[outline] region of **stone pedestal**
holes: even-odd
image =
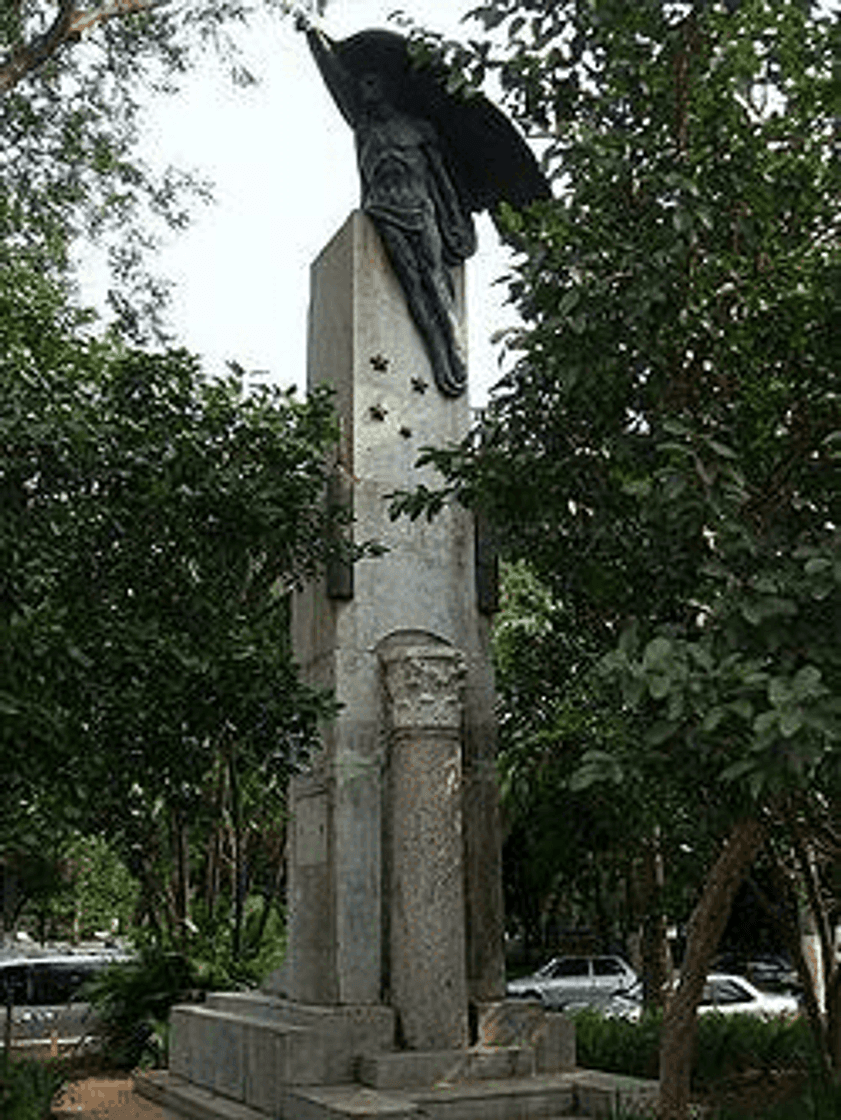
[[[478,607],[474,523],[467,511],[450,507],[430,523],[388,519],[389,493],[436,479],[414,467],[421,446],[459,441],[470,426],[467,398],[443,398],[372,224],[357,212],[313,265],[308,383],[334,385],[341,430],[332,494],[353,502],[356,540],[378,540],[389,549],[383,557],[332,570],[293,599],[293,642],[306,680],[333,688],[341,707],[309,769],[290,784],[289,947],[286,965],[257,993],[216,993],[203,1005],[173,1010],[169,1072],[138,1077],[138,1090],[163,1106],[169,1116],[225,1120],[349,1120],[363,1116],[464,1120],[568,1115],[576,1095],[573,1024],[562,1017],[505,1003],[499,817],[494,771],[495,731],[488,639],[490,620]],[[468,1046],[468,1003],[473,1002],[480,1044]]]
[[[458,970],[436,980],[437,991],[448,979],[471,999],[494,999],[503,995],[504,975],[499,816],[493,772],[495,734],[492,675],[488,647],[490,619],[478,610],[473,516],[461,508],[449,508],[432,521],[389,520],[390,493],[436,482],[434,474],[414,467],[421,446],[460,441],[471,423],[467,397],[448,399],[437,390],[426,353],[372,223],[356,212],[326,248],[312,268],[308,383],[333,386],[342,429],[335,470],[335,490],[353,503],[355,540],[377,540],[389,549],[382,557],[357,563],[351,577],[334,572],[294,597],[293,642],[305,679],[334,689],[342,711],[323,736],[323,748],[308,773],[293,780],[290,799],[293,819],[289,865],[290,945],[286,967],[269,981],[266,990],[306,1004],[387,1003],[393,996],[390,829],[399,816],[391,811],[386,781],[393,747],[398,768],[401,749],[391,742],[380,656],[391,644],[436,646],[461,651],[465,668],[458,750],[452,741],[447,749],[459,755],[461,829],[450,877],[463,883],[458,912],[464,947],[464,983]],[[454,277],[463,311],[463,274]]]

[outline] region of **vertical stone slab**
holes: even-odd
[[[463,687],[466,669],[462,653],[444,645],[395,646],[381,653],[390,727],[390,968],[391,1002],[398,1015],[403,1041],[411,1050],[457,1049],[467,1044],[467,1002],[463,874],[461,732],[463,721]]]
[[[335,473],[342,491],[353,494],[355,540],[379,540],[389,548],[384,557],[355,564],[351,598],[339,597],[326,580],[310,585],[293,599],[293,643],[305,679],[334,689],[342,708],[309,772],[293,780],[289,804],[294,819],[289,848],[290,948],[286,967],[267,981],[266,990],[306,1004],[373,1004],[383,999],[385,962],[382,840],[384,737],[377,647],[388,634],[414,630],[462,650],[466,661],[464,781],[465,904],[469,920],[467,955],[471,994],[489,999],[502,993],[503,955],[498,817],[495,813],[493,687],[488,650],[488,619],[476,609],[474,519],[461,508],[448,509],[432,522],[389,519],[390,492],[436,482],[434,472],[414,467],[420,447],[458,442],[470,427],[468,396],[447,399],[437,390],[426,353],[372,222],[357,211],[333,239],[312,266],[307,384],[333,386],[341,431]],[[453,275],[463,315],[463,273]]]

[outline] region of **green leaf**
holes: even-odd
[[[742,698],[733,702],[728,705],[729,709],[740,718],[749,723],[753,718],[754,708],[752,704],[749,700]]]
[[[822,574],[832,569],[832,561],[824,557],[813,557],[804,563],[804,571],[806,575],[811,577]]]
[[[669,693],[672,686],[672,679],[666,675],[655,674],[648,677],[647,683],[650,696],[655,700],[663,700]]]
[[[827,691],[822,684],[822,675],[820,670],[812,665],[806,665],[795,674],[792,683],[793,695],[799,700],[814,698],[823,694]]]
[[[759,736],[764,736],[777,724],[779,717],[779,712],[775,709],[760,712],[755,718],[753,722],[753,730]]]
[[[793,697],[794,693],[790,683],[787,678],[779,677],[774,677],[769,681],[767,690],[769,701],[776,707],[781,707],[789,703]]]
[[[790,738],[802,728],[804,722],[802,709],[798,707],[785,709],[780,715],[779,720],[780,731],[784,738]]]
[[[755,770],[756,765],[754,761],[750,760],[741,760],[732,764],[721,773],[720,778],[722,781],[729,784],[741,778]]]
[[[679,725],[676,721],[670,719],[656,721],[646,732],[645,737],[646,744],[654,748],[660,747],[665,742],[673,736]]]
[[[702,722],[702,730],[706,732],[714,731],[719,725],[725,717],[726,713],[724,708],[717,706],[708,711]]]
[[[648,671],[662,666],[673,657],[673,643],[665,637],[657,637],[646,645],[643,656],[643,667]]]

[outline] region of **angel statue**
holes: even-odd
[[[406,298],[410,312],[425,344],[439,390],[450,398],[460,396],[467,386],[466,351],[456,311],[451,269],[476,251],[476,237],[472,214],[487,208],[493,212],[503,198],[519,209],[537,199],[550,197],[550,189],[530,150],[505,116],[480,94],[462,102],[448,93],[439,74],[413,66],[404,36],[385,30],[366,30],[340,41],[333,41],[299,13],[297,26],[306,32],[310,48],[324,80],[341,113],[354,131],[361,184],[361,206],[374,222]]]

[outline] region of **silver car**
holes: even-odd
[[[507,983],[508,997],[538,999],[547,1007],[558,1010],[606,1004],[614,993],[631,987],[638,980],[635,971],[619,956],[606,955],[602,956],[570,956],[554,958],[532,975]]]
[[[118,953],[55,952],[45,951],[24,956],[0,956],[0,1011],[6,1004],[11,1010],[11,1041],[16,1048],[36,1051],[46,1045],[56,1044],[64,1049],[79,1045],[96,1025],[89,1005],[81,999],[79,991],[85,982],[110,963],[128,958]]]

